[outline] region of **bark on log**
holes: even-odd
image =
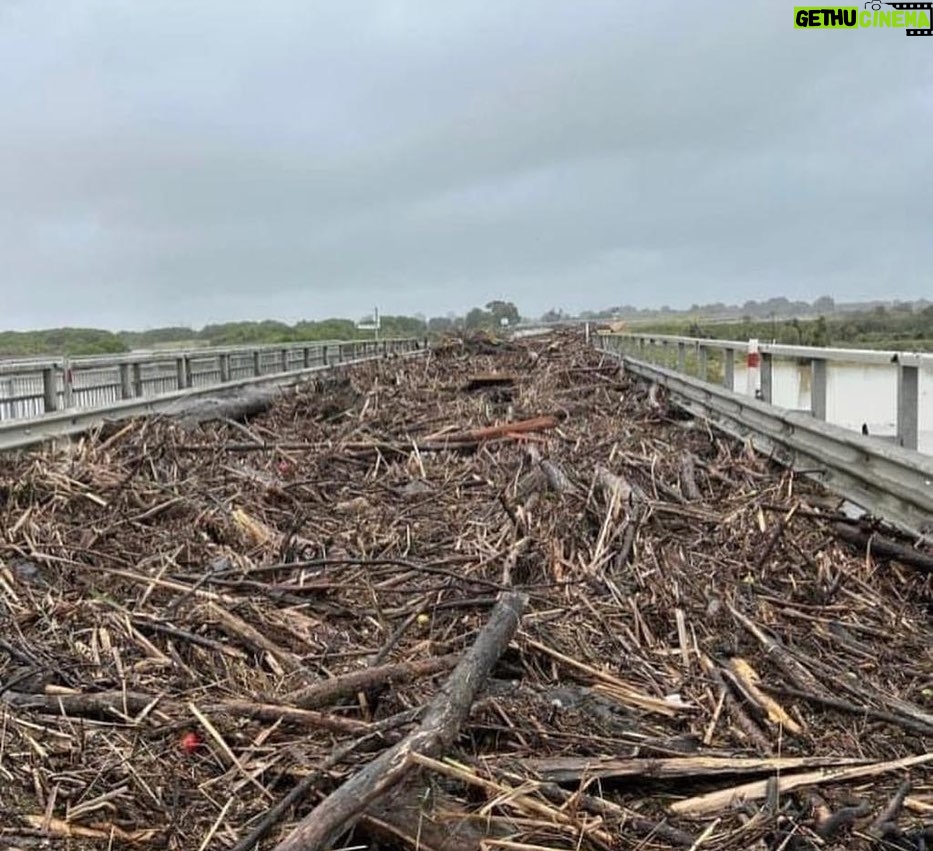
[[[555,428],[560,424],[556,416],[546,415],[524,420],[477,428],[469,431],[436,435],[426,438],[426,442],[440,442],[444,444],[452,445],[464,443],[471,444],[517,434],[523,434],[543,431]]]
[[[868,534],[859,529],[839,523],[833,525],[833,530],[836,536],[848,543],[863,549],[868,548],[873,555],[891,559],[903,564],[927,573],[933,572],[933,557],[913,548],[874,534]]]
[[[222,393],[212,397],[194,399],[189,402],[184,402],[172,410],[172,415],[178,417],[184,427],[194,427],[202,423],[220,419],[244,420],[264,412],[269,409],[280,393],[280,389],[273,387],[253,387]]]
[[[274,851],[323,851],[365,811],[369,805],[400,783],[415,767],[408,758],[410,754],[439,755],[452,744],[475,698],[517,629],[527,598],[523,593],[507,592],[502,595],[475,643],[464,655],[442,690],[432,702],[419,728],[381,755],[331,794],[304,818],[288,837]]]
[[[546,489],[560,494],[569,492],[574,490],[574,485],[563,469],[554,462],[548,459],[542,459],[540,452],[533,444],[526,448],[525,453],[532,466],[531,472],[525,476],[519,484],[519,501],[523,502],[529,493],[535,489],[536,482],[540,482]],[[544,477],[543,483],[541,479],[542,473]]]
[[[688,452],[683,452],[681,458],[680,467],[680,471],[681,492],[688,500],[697,501],[702,498],[696,482],[695,466],[692,455]]]
[[[402,684],[423,676],[428,676],[452,668],[460,658],[456,653],[443,656],[431,657],[410,662],[394,663],[352,672],[319,682],[280,698],[280,702],[304,709],[315,709],[329,705],[341,699],[375,687],[391,684]]]

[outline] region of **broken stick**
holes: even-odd
[[[782,794],[805,786],[845,782],[902,770],[933,761],[933,753],[926,753],[901,759],[859,766],[820,770],[797,774],[784,775],[778,778],[778,791]],[[707,815],[732,806],[740,802],[763,799],[767,794],[769,781],[757,781],[711,792],[675,802],[669,808],[672,813],[694,818]]]
[[[314,709],[326,706],[336,702],[342,698],[350,697],[361,691],[388,684],[402,684],[423,676],[428,676],[452,668],[460,658],[456,653],[406,662],[388,664],[352,672],[318,682],[279,698],[278,702],[296,706],[302,709]]]
[[[515,592],[502,593],[487,623],[455,669],[444,687],[431,703],[421,725],[403,740],[382,754],[326,798],[305,817],[285,840],[275,847],[275,851],[323,851],[364,812],[371,803],[393,788],[416,767],[409,758],[411,754],[435,755],[442,753],[454,740],[478,692],[483,686],[496,663],[509,644],[518,626],[528,596]]]
[[[556,416],[547,415],[524,420],[477,428],[469,431],[436,435],[426,439],[430,441],[436,439],[446,444],[475,443],[516,434],[523,434],[547,430],[555,428],[560,424]]]

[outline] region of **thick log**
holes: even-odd
[[[453,742],[475,699],[517,629],[527,597],[517,592],[508,592],[501,596],[487,623],[430,706],[419,728],[376,759],[331,794],[304,818],[288,837],[276,847],[275,851],[324,851],[374,802],[397,785],[416,768],[409,759],[410,754],[436,755],[443,753]]]
[[[281,393],[280,389],[272,387],[249,387],[233,391],[229,391],[205,398],[198,398],[181,404],[173,409],[172,415],[178,417],[183,426],[194,427],[202,423],[220,419],[245,420],[262,413],[269,409]]]
[[[861,549],[868,549],[872,555],[890,559],[919,570],[926,573],[933,573],[933,555],[926,554],[912,547],[901,544],[876,534],[869,534],[859,529],[840,523],[833,525],[834,534],[842,540]]]

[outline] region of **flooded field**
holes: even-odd
[[[830,362],[827,371],[827,422],[859,431],[865,423],[871,435],[894,436],[896,432],[896,407],[897,375],[894,367],[885,365],[839,364]],[[811,401],[811,372],[808,364],[800,364],[791,360],[774,360],[772,398],[773,404],[792,409],[809,410]],[[933,455],[933,372],[929,368],[921,370],[918,450]],[[735,389],[743,393],[747,384],[745,365],[737,360],[735,371]]]

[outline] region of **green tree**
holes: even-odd
[[[487,303],[485,307],[491,316],[494,325],[500,325],[502,319],[506,319],[509,325],[516,325],[520,320],[520,315],[518,309],[513,303],[499,300],[494,300]]]
[[[811,345],[824,347],[830,345],[830,337],[825,317],[821,315],[814,323],[811,338]]]
[[[488,327],[490,323],[490,315],[480,308],[477,307],[470,310],[465,317],[465,327],[470,330]]]

